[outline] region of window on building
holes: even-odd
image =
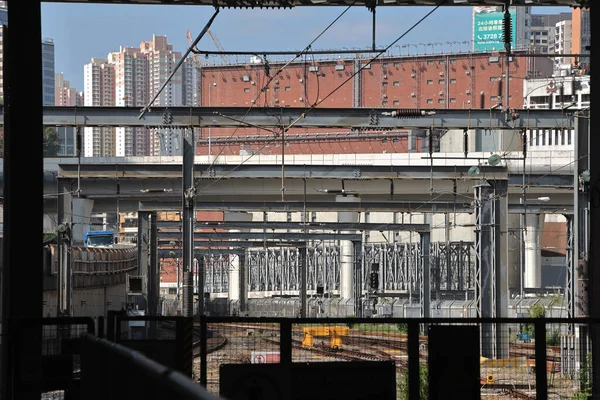
[[[382,101],[382,106],[388,106],[388,101]]]
[[[438,104],[444,104],[445,102],[446,101],[442,98],[443,99],[438,99]]]
[[[450,98],[450,103],[456,103],[456,98]]]
[[[394,62],[393,65],[395,67],[399,67],[400,65],[400,63],[398,62]]]
[[[438,84],[444,84],[445,82],[445,80],[444,79],[440,79],[439,81],[438,79]]]
[[[383,63],[382,66],[383,69],[388,68],[388,63]]]
[[[429,60],[428,62],[427,60],[427,65],[434,65],[434,61],[433,60]]]
[[[273,88],[274,92],[279,92],[280,91],[280,87],[275,87]]]
[[[399,81],[394,81],[393,84],[393,86],[399,86]]]
[[[399,100],[394,100],[393,103],[393,105],[399,105]]]
[[[440,60],[439,63],[441,65],[445,65],[445,60]]]
[[[427,104],[433,104],[433,99],[427,99]]]
[[[567,144],[570,145],[572,144],[572,131],[568,130],[567,133],[567,137],[568,141]]]
[[[244,92],[248,93],[250,90],[249,88],[244,88]]]
[[[286,91],[290,91],[291,89],[291,87],[289,86],[287,86],[283,89]]]
[[[450,62],[450,64],[456,64],[456,59],[451,59]]]
[[[382,86],[388,86],[388,82],[387,81],[383,81],[385,82],[382,82]]]
[[[450,84],[456,84],[457,82],[458,81],[454,78],[451,78],[450,80]]]
[[[432,85],[433,84],[433,80],[427,80],[427,85]]]
[[[495,76],[491,76],[493,77],[490,77],[490,81],[493,82],[497,81],[498,79],[499,78]]]

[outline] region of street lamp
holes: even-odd
[[[470,41],[463,41],[460,43],[468,45],[467,46],[467,52],[466,50],[467,54],[470,50],[471,41],[470,43]]]

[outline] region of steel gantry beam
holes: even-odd
[[[189,5],[235,8],[290,8],[304,6],[341,6],[346,7],[350,4],[343,0],[266,0],[260,1],[240,0],[137,0],[45,0],[41,2],[72,3],[78,3],[87,4],[92,3],[121,4],[152,4]],[[506,4],[506,0],[377,0],[373,1],[359,0],[352,3],[355,7],[366,6],[370,7],[416,6],[488,6],[502,6]],[[591,4],[591,0],[512,0],[510,5],[517,6],[583,6]]]
[[[316,108],[307,113],[307,108],[245,107],[155,107],[139,118],[140,109],[136,107],[66,107],[44,106],[43,123],[47,126],[112,127],[187,128],[199,127],[232,128],[243,126],[256,126],[279,129],[284,125],[294,123],[294,128],[344,128],[367,129],[426,129],[434,127],[444,129],[569,129],[573,127],[573,114],[560,109],[552,110],[514,110],[511,117],[507,122],[507,115],[503,110],[479,109],[461,110],[439,109],[423,110],[417,109],[361,108]],[[4,109],[0,106],[0,120],[3,124]]]
[[[232,221],[195,221],[196,228],[233,229],[265,229],[269,230],[276,229],[319,230],[331,230],[346,231],[353,230],[357,231],[361,230],[366,231],[411,231],[415,232],[428,231],[430,230],[429,224],[416,224],[388,223],[384,224],[376,223],[353,223],[331,222],[266,222],[258,221],[254,222]],[[159,230],[162,232],[181,228],[181,221],[161,221],[158,225]]]
[[[450,212],[465,213],[473,213],[473,205],[450,202],[367,202],[342,203],[331,201],[317,201],[305,203],[297,201],[247,202],[224,201],[222,202],[196,202],[196,210],[213,210],[228,211],[299,212],[306,211],[317,212],[348,211],[363,212],[367,211],[376,212],[407,212],[430,213],[446,213]],[[526,206],[527,213],[548,213],[568,215],[572,214],[572,205],[559,205],[531,204]],[[140,201],[138,211],[176,211],[181,209],[181,204],[177,202],[164,202]],[[525,205],[511,204],[508,209],[509,214],[522,214],[525,210]]]
[[[298,232],[279,232],[275,233],[267,232],[194,232],[194,242],[197,243],[212,239],[217,240],[258,240],[257,245],[260,245],[264,240],[271,241],[277,240],[286,241],[326,240],[343,240],[358,241],[362,240],[362,234],[334,233],[316,233],[312,232],[308,233]],[[167,244],[173,241],[180,240],[176,236],[177,232],[160,232],[158,236],[160,244]],[[236,246],[238,242],[230,242],[229,246]]]

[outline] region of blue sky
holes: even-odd
[[[106,57],[109,52],[118,51],[120,46],[137,47],[143,41],[150,40],[153,34],[166,35],[175,50],[184,52],[189,44],[185,32],[190,29],[193,37],[197,35],[213,13],[213,8],[204,6],[123,5],[42,3],[42,32],[44,37],[53,38],[55,45],[56,72],[62,72],[76,90],[83,91],[83,65],[93,57]],[[295,9],[277,10],[250,9],[246,10],[222,9],[211,28],[225,50],[301,50],[310,42],[343,11],[344,7],[300,7]],[[397,44],[440,43],[449,48],[445,43],[455,41],[461,42],[469,40],[471,35],[471,7],[441,7]],[[313,49],[352,48],[365,48],[372,44],[372,14],[364,7],[353,7],[313,45]],[[390,44],[432,8],[430,7],[382,7],[377,10],[376,46],[383,48]],[[551,13],[570,10],[563,7],[537,7],[532,10],[536,13]],[[207,34],[200,43],[199,48],[209,50],[216,48]],[[398,49],[393,47],[392,52],[397,53]]]

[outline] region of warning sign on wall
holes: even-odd
[[[255,364],[276,363],[280,362],[280,352],[265,352],[251,351],[251,363]]]

